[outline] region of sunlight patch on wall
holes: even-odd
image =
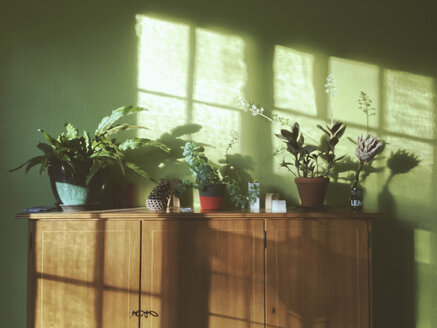
[[[366,126],[366,116],[358,107],[358,99],[362,90],[372,99],[373,104],[376,108],[376,113],[381,110],[379,102],[379,70],[377,66],[356,61],[334,57],[330,57],[329,62],[330,73],[335,77],[337,88],[337,94],[332,101],[332,106],[334,113],[334,119],[340,119],[344,122],[348,122]],[[378,126],[377,115],[371,117],[369,123],[370,128]]]
[[[247,71],[244,59],[244,42],[240,37],[216,33],[201,29],[196,29],[196,46],[194,82],[194,100],[217,104],[235,106],[235,98],[242,95],[242,90],[245,85],[247,77]]]
[[[189,26],[186,25],[173,23],[140,15],[136,15],[137,23],[136,27],[138,40],[138,87],[144,90],[164,93],[183,97],[186,96],[186,87],[188,70],[189,48]]]
[[[206,153],[209,159],[216,162],[221,159],[225,159],[225,151],[231,139],[231,134],[232,130],[239,131],[240,127],[240,112],[233,110],[229,110],[212,106],[201,104],[194,104],[193,111],[193,123],[201,124],[203,127],[194,137],[195,140],[212,146],[213,147],[206,147]],[[242,150],[239,142],[232,147],[231,153],[238,153]]]
[[[282,46],[275,46],[273,67],[274,71],[274,106],[280,108],[316,116],[317,112],[313,82],[313,70],[314,56],[310,54],[298,51]]]
[[[415,297],[417,301],[416,306],[416,328],[434,328],[437,317],[435,310],[435,306],[437,299],[435,291],[435,287],[437,280],[436,252],[437,246],[436,232],[423,229],[415,229],[414,232],[415,259],[416,263],[415,269],[416,277],[416,293]]]
[[[406,150],[408,152],[417,156],[421,161],[418,166],[406,173],[397,175],[393,178],[389,185],[389,189],[395,198],[398,206],[397,211],[405,216],[408,214],[416,215],[411,211],[417,211],[417,207],[433,205],[433,174],[434,148],[431,144],[415,141],[408,138],[403,138],[387,136],[383,139],[388,143],[383,155],[388,159],[393,151],[393,154],[400,149]],[[391,171],[387,166],[386,173],[386,182],[389,177]],[[402,166],[402,164],[407,162],[398,160],[395,163]],[[414,204],[413,208],[410,206]]]
[[[417,137],[432,139],[435,126],[434,101],[435,94],[434,88],[435,88],[433,79],[428,77],[409,73],[389,70],[384,70],[385,107],[384,127],[390,131],[412,136]]]
[[[431,232],[426,230],[418,229],[414,229],[414,241],[415,257],[415,261],[419,263],[427,264],[431,264]]]
[[[240,111],[231,108],[236,107],[235,98],[241,96],[247,77],[247,69],[244,61],[245,43],[239,36],[218,33],[188,25],[174,23],[137,14],[138,56],[138,104],[149,109],[149,112],[138,115],[138,124],[147,126],[149,130],[139,132],[140,136],[155,138],[179,125],[198,122],[203,128],[192,138],[210,145],[214,148],[207,148],[207,153],[213,161],[222,158],[230,139],[231,130],[240,131]],[[231,152],[239,152],[240,148],[238,143]]]
[[[138,105],[149,109],[149,111],[137,114],[137,119],[140,125],[146,127],[146,130],[142,129],[138,130],[138,136],[141,137],[156,139],[163,134],[170,131],[175,127],[179,125],[184,125],[186,122],[186,101],[169,97],[158,96],[143,92],[138,92]]]

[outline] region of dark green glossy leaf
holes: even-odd
[[[297,152],[296,148],[294,147],[293,146],[291,143],[287,143],[287,151],[291,153],[292,154],[296,154]]]
[[[160,142],[151,140],[146,138],[131,138],[126,140],[119,145],[119,149],[122,151],[139,149],[140,148],[146,146],[150,146],[161,149],[162,150],[168,153],[170,150],[167,145],[164,144]]]
[[[287,130],[283,129],[280,130],[281,134],[285,139],[289,141],[293,140],[297,139],[295,138],[293,133]]]
[[[299,135],[300,129],[300,127],[298,123],[296,122],[295,122],[292,128],[292,131],[294,139],[297,139]]]
[[[318,149],[316,148],[318,147],[311,145],[307,145],[303,147],[302,150],[304,152],[307,154],[309,154]]]
[[[139,175],[143,177],[153,181],[151,178],[145,171],[135,164],[131,162],[125,162],[126,167],[130,169]]]
[[[41,174],[43,172],[47,169],[48,165],[48,159],[45,155],[41,160],[41,164],[39,173]],[[26,169],[27,171],[27,168]]]
[[[38,150],[39,149],[47,155],[50,155],[54,153],[53,147],[45,143],[38,143],[37,146]]]
[[[138,126],[124,123],[122,124],[116,125],[107,130],[106,135],[111,135],[116,133],[120,131],[130,130],[137,129],[147,129],[146,127]]]
[[[335,133],[335,137],[338,139],[340,139],[343,135],[345,131],[346,127],[346,125],[345,125],[336,132],[338,133]]]
[[[335,147],[335,146],[339,141],[339,139],[335,137],[331,138],[328,142],[328,143],[331,147]]]
[[[48,140],[52,145],[57,147],[58,145],[59,147],[59,142],[54,138],[52,137],[47,133],[43,130],[42,129],[38,129],[38,131],[42,134],[44,138]]]
[[[303,148],[302,147],[304,143],[304,138],[302,134],[301,134],[299,139],[298,139],[297,143],[299,147],[299,148]]]
[[[97,130],[96,128],[95,134],[96,136],[106,134],[108,130],[112,127],[113,124],[121,118],[125,116],[129,115],[143,111],[146,111],[147,109],[141,107],[135,106],[123,106],[112,111],[111,115],[109,116],[104,117],[99,124]]]
[[[275,134],[275,136],[282,140],[287,141],[288,139],[282,135],[280,134]]]
[[[40,164],[45,155],[41,156],[38,156],[34,157],[27,161],[15,168],[9,170],[9,172],[13,172],[18,170],[27,165],[26,170],[26,174],[29,170],[29,169],[35,165]]]
[[[330,131],[332,132],[333,136],[341,126],[343,123],[339,121],[335,123],[330,129]]]

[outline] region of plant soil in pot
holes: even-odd
[[[295,182],[297,186],[302,206],[305,207],[313,207],[315,208],[322,207],[324,202],[327,187],[329,182],[329,178],[320,177],[315,178],[295,178]]]
[[[213,184],[201,190],[199,190],[201,209],[204,210],[220,210],[223,208],[225,191],[225,184]]]

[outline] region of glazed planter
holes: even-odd
[[[223,209],[225,192],[225,184],[214,184],[207,187],[202,190],[199,190],[201,210],[219,210]]]
[[[323,206],[327,187],[329,182],[328,178],[319,177],[317,178],[295,178],[295,182],[297,186],[302,206],[312,208],[318,208]]]
[[[91,185],[86,185],[84,177],[75,176],[69,169],[62,165],[56,167],[52,167],[49,173],[50,178],[53,191],[58,204],[63,210],[68,212],[75,211],[97,209],[102,187],[102,183],[100,175],[96,175],[96,179],[92,179]]]
[[[56,201],[56,206],[60,205],[62,202],[57,191],[56,185],[56,181],[62,181],[62,172],[60,166],[55,166],[52,165],[48,166],[48,173],[50,181],[51,188]]]

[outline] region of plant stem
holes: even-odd
[[[366,113],[366,131],[368,135],[369,132],[369,115],[367,111]]]
[[[358,168],[356,172],[356,175],[355,179],[353,183],[353,187],[356,187],[358,183],[359,179],[359,175],[362,169],[364,162],[362,161],[360,161]]]

